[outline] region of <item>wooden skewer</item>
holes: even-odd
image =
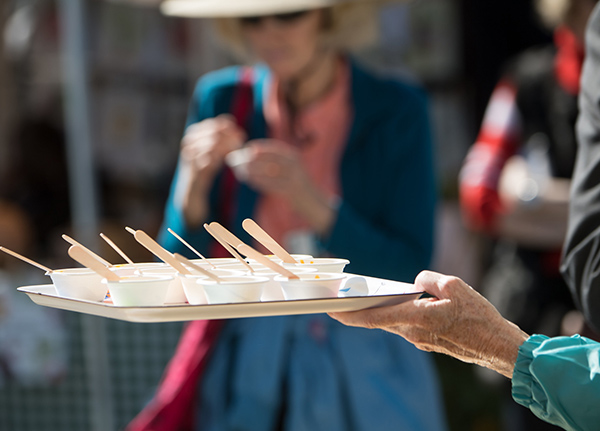
[[[105,235],[102,233],[100,233],[100,237],[108,243],[124,260],[130,264],[135,268],[141,273],[141,271],[129,257],[111,240]]]
[[[1,246],[0,245],[0,250],[27,263],[28,263],[49,273],[53,272],[53,270],[41,264],[21,255],[5,247]]]
[[[134,238],[143,246],[160,259],[177,270],[180,274],[191,274],[191,272],[184,267],[173,255],[161,246],[142,230],[134,230],[130,228],[126,228],[129,232],[133,232]]]
[[[258,262],[269,268],[290,279],[299,279],[299,276],[293,273],[277,263],[273,261],[256,250],[249,246],[245,244],[241,244],[237,247],[239,251],[245,255],[254,259]]]
[[[243,264],[250,272],[254,272],[252,268],[235,249],[234,249],[223,239],[216,233],[212,227],[205,223],[203,226],[209,233],[212,236],[231,254]]]
[[[248,218],[242,222],[242,227],[254,238],[263,245],[276,256],[286,263],[298,263],[291,255],[252,219]]]
[[[172,228],[167,228],[168,232],[170,233],[187,247],[198,256],[202,259],[206,260],[213,268],[216,268],[216,266],[194,248],[186,241],[180,236],[171,229]]]
[[[241,244],[245,243],[237,237],[233,233],[217,222],[211,222],[209,225],[220,237],[228,243],[234,248],[236,248]]]
[[[72,245],[68,250],[69,256],[79,263],[97,273],[104,278],[110,281],[119,281],[120,277],[100,262],[93,256],[89,254],[89,251],[85,248],[78,245]]]
[[[175,253],[174,255],[177,260],[186,265],[190,267],[196,271],[212,279],[218,283],[222,281],[220,277],[219,277],[207,270],[192,262],[188,259],[181,255],[182,254]]]
[[[81,247],[87,250],[89,254],[91,254],[95,259],[99,261],[107,267],[111,267],[113,265],[112,264],[101,257],[88,248],[84,246],[80,243],[63,233],[62,237],[63,239],[72,245],[76,245]]]

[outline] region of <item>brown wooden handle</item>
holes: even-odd
[[[251,219],[247,218],[242,223],[242,227],[254,238],[285,263],[298,263],[289,253],[255,222]]]
[[[251,247],[245,244],[242,244],[238,246],[239,251],[249,257],[253,258],[258,262],[278,273],[282,275],[291,279],[299,279],[299,277],[295,274],[270,259]]]
[[[119,281],[120,277],[96,259],[86,248],[79,245],[72,245],[68,250],[69,256],[84,266],[88,268],[110,281]]]

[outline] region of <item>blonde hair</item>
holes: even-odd
[[[353,2],[337,5],[322,9],[325,13],[325,23],[322,38],[324,46],[337,51],[355,51],[375,43],[378,37],[378,31],[376,7],[368,3]],[[240,18],[216,18],[214,22],[218,36],[228,49],[241,60],[245,61],[252,60],[252,55],[247,44],[244,40],[242,33],[242,26]]]

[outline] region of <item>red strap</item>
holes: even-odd
[[[554,33],[554,42],[557,48],[557,52],[555,58],[554,71],[558,82],[565,91],[573,95],[578,95],[580,88],[580,79],[582,66],[584,59],[584,48],[570,29],[565,26],[559,26]]]
[[[155,395],[151,401],[134,419],[127,427],[126,431],[191,431],[193,427],[195,396],[199,379],[208,361],[208,353],[216,340],[224,321],[211,320],[209,321],[192,321],[185,327],[173,357],[169,363]]]
[[[239,184],[231,168],[225,166],[222,174],[220,188],[218,207],[216,209],[217,220],[232,232],[235,223],[235,216],[237,212],[237,193],[239,188]],[[249,128],[248,122],[253,109],[253,93],[252,88],[253,72],[251,67],[242,69],[240,81],[237,87],[232,101],[231,112],[235,119],[238,125],[246,130]],[[210,249],[210,255],[213,257],[231,257],[227,251],[219,244],[214,240]]]
[[[210,352],[216,341],[221,328],[224,322],[219,320],[191,321],[184,329],[175,352],[166,369],[155,395],[151,401],[134,419],[127,427],[126,431],[192,431],[194,427],[195,399],[200,379],[209,359]],[[241,127],[245,127],[252,111],[253,100],[252,91],[252,70],[248,67],[242,71],[242,76],[232,102],[232,113]],[[221,186],[221,206],[216,210],[221,220],[230,226],[236,211],[235,205],[238,184],[231,170],[226,169]],[[219,245],[211,251],[211,256],[218,257],[225,250]]]

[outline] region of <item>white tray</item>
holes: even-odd
[[[400,282],[368,277],[363,277],[367,282],[370,295],[362,296],[280,301],[202,305],[178,304],[155,307],[120,307],[108,302],[96,302],[59,297],[53,285],[36,285],[19,287],[18,290],[27,294],[33,302],[39,305],[132,322],[148,323],[153,322],[166,322],[270,316],[308,314],[356,310],[381,306],[399,304],[419,297],[424,292],[415,292],[414,285]]]

